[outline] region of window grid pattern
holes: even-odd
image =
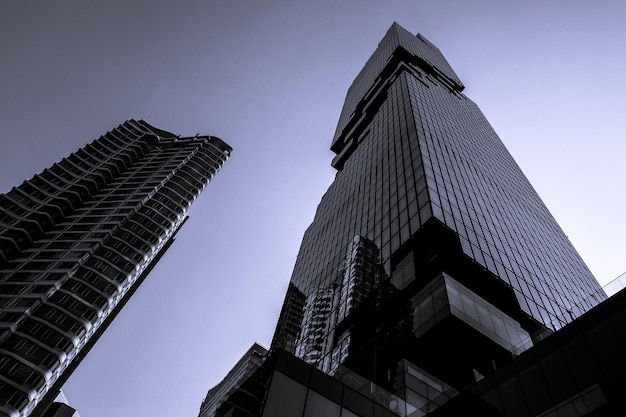
[[[347,159],[319,205],[314,220],[305,233],[294,269],[291,282],[307,297],[334,286],[341,275],[344,254],[354,236],[363,236],[373,241],[381,250],[381,261],[388,276],[391,272],[391,256],[419,230],[429,218],[434,217],[457,233],[463,252],[512,287],[522,310],[550,328],[557,329],[605,298],[599,285],[476,105],[466,97],[418,68],[412,67],[400,72],[390,85],[383,100],[358,138],[358,145]]]
[[[163,248],[185,220],[192,203],[229,157],[230,148],[218,139],[210,137],[184,138],[159,138],[137,122],[129,121],[21,185],[19,194],[15,189],[2,197],[3,220],[14,229],[27,228],[25,238],[18,242],[18,250],[6,252],[11,258],[0,263],[0,381],[0,415],[9,415],[16,410],[27,414],[60,376]]]
[[[373,89],[380,80],[379,76],[389,61],[391,56],[400,49],[407,51],[420,60],[425,62],[427,67],[437,74],[441,74],[454,88],[460,90],[464,88],[462,83],[438,48],[421,35],[414,36],[409,31],[394,23],[379,44],[377,49],[369,59],[348,90],[345,101],[331,146],[334,150],[336,145],[341,145],[340,140],[345,130],[355,118],[359,104]]]
[[[400,78],[390,87],[387,97],[369,123],[368,128],[361,136],[359,144],[336,177],[319,206],[314,220],[305,233],[292,277],[292,284],[308,298],[309,304],[304,310],[303,326],[324,332],[315,336],[321,342],[300,344],[297,355],[323,369],[337,361],[319,354],[332,355],[333,349],[321,349],[334,333],[334,327],[340,314],[341,302],[329,303],[334,310],[328,311],[313,307],[320,294],[326,294],[328,290],[340,284],[346,270],[346,256],[355,237],[361,236],[372,242],[372,257],[378,265],[380,279],[384,281],[389,274],[391,255],[410,239],[432,215],[426,179],[417,137],[406,80]],[[324,323],[313,323],[306,313],[324,317]],[[303,327],[301,335],[301,340],[309,335]]]
[[[295,266],[291,281],[305,294],[332,283],[344,260],[345,254],[354,236],[364,236],[373,241],[381,250],[381,258],[388,274],[390,254],[399,248],[400,244],[408,240],[431,215],[425,176],[407,89],[403,87],[404,81],[400,80],[391,86],[387,99],[380,107],[354,152],[346,162],[343,170],[339,172],[319,205],[313,222],[306,231]]]
[[[595,279],[512,157],[475,104],[460,94],[453,94],[435,82],[424,84],[419,78],[406,75],[422,153],[428,190],[434,216],[458,234],[465,253],[515,289],[516,296],[522,308],[536,319],[556,330],[605,298]]]

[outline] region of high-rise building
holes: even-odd
[[[267,349],[255,342],[232,368],[222,381],[208,391],[201,405],[198,417],[214,417],[219,406],[232,394],[259,368],[264,361],[268,353]]]
[[[156,128],[143,121],[129,120],[0,197],[0,416],[34,416],[57,395],[61,386],[144,279],[172,242],[176,233],[186,220],[190,206],[228,158],[232,149],[219,138],[211,136],[181,137]]]
[[[557,416],[623,416],[626,412],[626,331],[626,290],[609,300],[476,105],[462,93],[463,85],[438,49],[421,35],[414,36],[394,23],[349,89],[331,148],[337,155],[331,163],[338,171],[304,236],[268,357],[262,366],[216,409],[216,417],[284,417]]]
[[[603,291],[477,106],[461,92],[465,88],[440,51],[422,35],[414,36],[394,22],[349,89],[330,149],[337,154],[332,163],[338,174],[319,204],[313,223],[306,230],[290,283],[307,298],[299,337],[307,336],[312,327],[306,318],[315,317],[314,329],[325,344],[314,342],[308,352],[304,342],[290,352],[325,371],[345,364],[357,370],[365,377],[390,389],[398,363],[405,360],[424,364],[424,369],[453,386],[466,384],[523,351],[548,334],[562,327],[605,298]],[[346,282],[346,251],[351,252],[355,237],[369,243],[370,264],[379,263],[381,269],[370,267],[370,277]],[[336,355],[337,349],[348,352],[343,335],[349,326],[351,345],[359,341],[353,354]],[[328,303],[320,303],[320,293],[330,300],[332,293],[338,294],[330,312]],[[353,308],[353,302],[367,303],[371,306],[363,311]],[[361,289],[346,298],[346,284]],[[276,333],[286,333],[280,320]],[[343,326],[351,314],[359,315]],[[364,324],[380,328],[374,333]],[[285,303],[284,309],[293,308],[293,304]],[[273,348],[290,348],[276,343]]]

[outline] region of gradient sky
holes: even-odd
[[[626,271],[626,238],[624,167],[626,156],[626,53],[626,2],[575,0],[488,1],[446,0],[316,0],[182,0],[178,1],[116,0],[3,0],[0,5],[0,192],[5,192],[129,118],[143,119],[158,127],[181,135],[209,134],[218,136],[235,148],[231,159],[199,198],[173,246],[66,384],[66,396],[83,417],[196,417],[205,392],[219,381],[254,340],[268,347],[304,230],[312,220],[317,204],[334,177],[329,147],[347,88],[394,20],[413,33],[420,32],[440,48],[466,87],[465,94],[477,103],[602,285]]]

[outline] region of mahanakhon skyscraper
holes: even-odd
[[[605,299],[603,291],[475,103],[462,93],[464,86],[437,47],[421,35],[414,36],[394,22],[349,89],[331,145],[337,175],[318,206],[314,220],[305,232],[274,339],[273,348],[284,348],[323,371],[337,376],[346,368],[394,393],[403,362],[413,363],[451,386],[461,387],[489,373]],[[294,326],[293,318],[302,318],[300,326]]]

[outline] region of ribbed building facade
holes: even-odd
[[[38,404],[52,401],[60,387],[171,243],[176,233],[185,221],[191,205],[228,158],[232,149],[219,138],[210,136],[180,137],[154,127],[143,121],[129,120],[0,197],[0,416],[29,416]]]

